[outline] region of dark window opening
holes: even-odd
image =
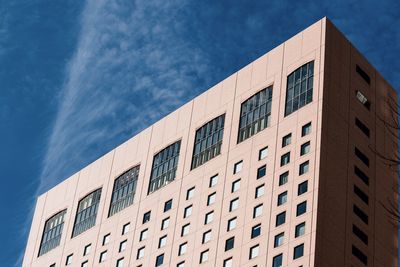
[[[371,79],[369,75],[358,65],[356,65],[356,71],[364,80],[366,82],[369,84],[371,83]]]

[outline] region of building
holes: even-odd
[[[398,98],[396,92],[332,24],[328,19],[324,18],[240,70],[116,148],[42,195],[38,199],[24,259],[23,266],[115,266],[119,267],[156,266],[243,266],[247,267],[310,266],[397,266],[397,226],[391,220],[385,207],[392,203],[397,207],[397,169],[393,170],[377,155],[392,156],[398,151],[397,139],[386,125],[392,119],[388,103]]]

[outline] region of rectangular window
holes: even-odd
[[[290,132],[289,134],[285,135],[282,139],[282,147],[283,147],[287,146],[291,144],[291,136],[292,136]]]
[[[165,235],[159,238],[158,248],[160,248],[164,247],[167,243],[167,235]]]
[[[299,169],[299,175],[302,175],[308,172],[309,170],[309,161],[307,161],[305,162],[300,164]]]
[[[261,160],[267,157],[268,153],[268,147],[266,147],[262,148],[259,152],[259,156],[258,159]]]
[[[355,205],[353,205],[353,210],[354,214],[358,216],[364,223],[368,225],[368,215],[364,212],[358,207]]]
[[[144,257],[145,253],[145,247],[142,247],[138,249],[137,254],[137,259],[140,259]]]
[[[290,162],[290,152],[287,152],[287,153],[281,156],[280,165],[280,166],[284,166]]]
[[[359,228],[355,225],[353,223],[352,230],[353,234],[358,237],[361,241],[367,245],[368,245],[368,235],[366,234]]]
[[[123,225],[121,234],[124,235],[128,233],[130,228],[130,223],[127,223]]]
[[[284,241],[284,232],[283,232],[279,234],[274,237],[274,248],[278,247],[282,245]]]
[[[164,254],[159,255],[157,256],[155,266],[157,267],[162,265],[164,261]]]
[[[99,262],[100,263],[104,262],[107,258],[107,251],[104,251],[100,253]]]
[[[305,213],[306,213],[307,206],[307,202],[305,201],[297,205],[296,210],[296,216],[299,216]]]
[[[231,258],[227,258],[229,259],[225,259],[223,263],[223,267],[233,267],[233,259]]]
[[[249,138],[269,126],[271,112],[272,98],[272,85],[271,87],[266,88],[255,94],[246,100],[241,104],[240,119],[239,126],[238,139],[237,144]]]
[[[148,235],[148,229],[145,229],[140,232],[139,241],[142,241],[147,239]]]
[[[65,265],[71,265],[72,263],[73,258],[73,254],[71,254],[67,256]]]
[[[214,213],[213,211],[210,212],[205,215],[205,224],[208,224],[212,222],[213,221]]]
[[[180,256],[186,253],[187,251],[187,242],[184,243],[179,246],[178,256]]]
[[[314,69],[314,60],[305,64],[294,71],[288,75],[287,80],[286,96],[285,107],[285,116],[287,116],[304,106],[311,102],[312,102],[313,87]]]
[[[233,174],[239,173],[242,169],[243,163],[243,161],[240,161],[236,163],[235,162],[234,167]]]
[[[192,213],[192,205],[191,205],[187,207],[185,207],[184,212],[184,213],[183,217],[185,218],[189,217]]]
[[[62,211],[61,211],[54,215],[46,221],[43,232],[38,256],[40,256],[57,247],[60,243],[64,225],[65,215],[67,210],[66,209]]]
[[[183,262],[179,262],[177,265],[177,267],[185,267],[185,261],[181,261]],[[137,266],[140,267],[142,266]]]
[[[356,147],[355,148],[355,155],[367,166],[369,166],[369,158]]]
[[[262,196],[263,194],[264,196],[265,191],[265,187],[263,183],[262,185],[258,186],[255,191],[255,198],[258,198]]]
[[[261,233],[261,224],[256,224],[258,225],[253,226],[251,232],[251,237],[252,239],[260,235]]]
[[[300,156],[302,156],[308,153],[309,153],[310,149],[310,143],[309,141],[301,145],[300,154]]]
[[[169,217],[164,219],[163,218],[161,225],[161,230],[163,230],[167,228],[168,228],[170,222],[170,218]]]
[[[283,254],[280,254],[275,256],[274,255],[272,267],[280,267],[282,266],[283,258]]]
[[[82,267],[88,267],[89,265],[88,266],[88,261],[86,261],[82,263],[81,266]],[[51,266],[51,267],[55,267],[55,264]]]
[[[210,176],[209,186],[210,188],[216,186],[218,182],[218,174],[215,175],[211,177]]]
[[[151,211],[147,211],[149,212],[144,213],[142,222],[143,224],[149,222],[150,220],[151,215]]]
[[[357,118],[355,118],[355,124],[368,138],[370,135],[370,131],[368,127],[362,122]]]
[[[259,254],[259,246],[258,244],[250,248],[249,257],[249,259],[252,259],[258,256]]]
[[[235,210],[239,207],[239,198],[236,198],[230,201],[229,212],[231,212]]]
[[[237,222],[237,217],[235,217],[233,218],[228,221],[227,230],[228,231],[230,231],[236,228]]]
[[[216,198],[216,192],[213,193],[209,195],[208,194],[207,202],[207,206],[209,206],[213,204],[215,202]]]
[[[209,257],[209,250],[208,250],[201,252],[200,257],[200,263],[203,263],[208,261]]]
[[[266,165],[262,165],[264,166],[259,167],[257,171],[257,179],[261,178],[266,175]]]
[[[261,204],[257,205],[255,208],[254,206],[253,213],[253,218],[256,218],[262,215],[263,209],[263,204]]]
[[[122,252],[126,250],[127,242],[127,240],[125,240],[121,242],[119,246],[119,252]]]
[[[300,244],[302,245],[299,245],[295,247],[294,246],[294,250],[293,259],[297,259],[303,256],[304,254],[304,244]]]
[[[281,225],[285,223],[286,217],[286,212],[284,212],[286,211],[282,212],[276,216],[276,227]]]
[[[166,212],[172,208],[172,199],[169,200],[164,203],[164,212]]]
[[[85,246],[84,249],[83,256],[89,255],[89,254],[91,250],[91,244],[89,244]]]
[[[363,79],[363,80],[369,84],[370,84],[371,80],[370,76],[358,65],[356,63],[356,71]]]
[[[223,136],[225,117],[225,114],[219,116],[208,122],[198,129],[196,130],[191,169],[195,169],[196,167],[200,166],[215,157],[221,153],[221,149]]]
[[[279,186],[281,186],[287,183],[288,181],[288,177],[289,173],[288,171],[284,173],[279,176]]]
[[[115,214],[129,206],[133,204],[134,196],[135,196],[136,188],[140,167],[140,165],[134,167],[122,174],[117,178],[115,179],[113,189],[110,206],[109,210],[108,217],[110,217]]]
[[[232,184],[231,193],[233,193],[239,190],[240,189],[240,185],[241,179],[239,179],[235,180]]]
[[[305,234],[305,222],[304,222],[302,223],[301,223],[295,226],[295,238],[296,238]]]
[[[357,90],[356,93],[356,97],[359,102],[368,110],[370,110],[371,103],[369,101],[365,96],[364,94]]]
[[[308,188],[308,181],[305,181],[301,183],[298,186],[298,194],[297,192],[298,196],[299,196],[307,192]]]
[[[354,184],[354,188],[353,188],[355,195],[357,195],[364,203],[368,205],[369,203],[369,198],[367,194],[363,192],[360,188],[355,185]]]
[[[190,224],[188,224],[190,223],[186,224],[183,226],[182,227],[181,232],[181,236],[185,236],[189,234],[190,228]]]
[[[193,198],[194,196],[195,191],[195,187],[191,187],[193,188],[188,189],[186,195],[186,200],[189,200]]]
[[[102,245],[104,246],[108,244],[110,241],[110,237],[111,237],[110,233],[108,234],[107,234],[104,236],[103,237]]]
[[[176,173],[179,157],[180,152],[181,140],[180,140],[168,146],[156,154],[154,155],[153,159],[152,168],[149,186],[148,193],[149,194],[163,187],[173,181],[176,177]]]
[[[302,126],[301,136],[303,137],[311,133],[311,122],[308,123]]]
[[[102,188],[96,190],[89,194],[79,201],[77,210],[73,229],[72,238],[82,233],[91,228],[95,225],[98,208],[100,200]]]
[[[363,252],[353,245],[352,246],[352,254],[361,262],[365,265],[369,264],[368,263],[368,259],[367,257]]]
[[[116,267],[123,267],[124,265],[124,258],[121,258],[117,260]]]
[[[212,231],[211,230],[207,230],[209,231],[203,233],[202,242],[202,244],[204,244],[210,241],[211,239],[211,235]]]
[[[230,237],[232,238],[227,239],[225,243],[225,251],[226,251],[230,250],[234,248],[234,237]]]
[[[287,202],[287,191],[284,192],[278,195],[277,207],[278,206],[282,205]]]
[[[354,166],[354,172],[361,180],[362,181],[368,186],[369,184],[369,177],[362,171],[356,166]]]

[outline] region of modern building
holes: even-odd
[[[397,225],[390,217],[386,207],[397,206],[397,168],[391,168],[382,158],[397,154],[397,133],[390,128],[393,113],[389,107],[397,98],[396,92],[336,28],[328,19],[324,18],[219,83],[42,195],[38,199],[24,259],[23,266],[53,267],[70,266],[114,266],[118,267],[159,266],[190,267],[199,266],[244,267],[313,266],[397,266]]]

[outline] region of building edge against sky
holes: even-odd
[[[73,175],[38,198],[22,266],[159,266],[310,266],[397,266],[397,226],[391,222],[383,206],[393,202],[397,209],[397,169],[391,169],[376,153],[391,157],[397,153],[397,133],[392,133],[387,125],[392,117],[387,105],[390,100],[397,102],[397,94],[383,78],[328,20],[324,18],[259,58]]]

